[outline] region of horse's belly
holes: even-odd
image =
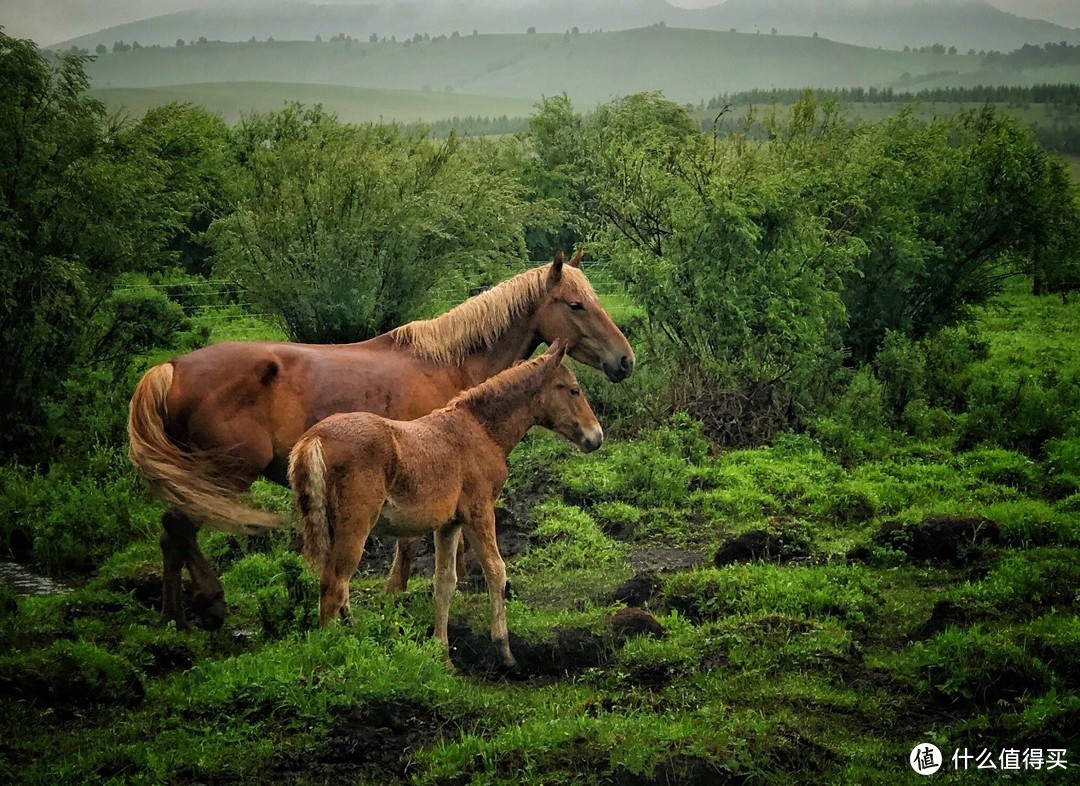
[[[446,501],[434,504],[420,505],[397,500],[387,496],[381,511],[378,526],[383,533],[399,537],[407,537],[428,534],[441,526],[454,517],[456,505],[454,501]]]

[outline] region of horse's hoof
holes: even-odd
[[[178,631],[183,631],[190,630],[190,626],[185,617],[181,614],[179,616],[163,612],[160,618],[160,623],[163,627],[167,627],[169,623],[173,623]]]
[[[199,618],[200,625],[204,630],[215,631],[223,627],[227,614],[227,607],[222,592],[208,598],[197,594],[193,600],[194,611]]]

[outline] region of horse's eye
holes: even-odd
[[[580,388],[576,387],[570,389],[570,395],[575,397],[579,396],[581,392]]]
[[[584,306],[581,302],[575,301],[568,304],[568,305],[571,310],[578,311],[584,311]]]

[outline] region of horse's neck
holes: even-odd
[[[523,315],[512,323],[505,333],[489,345],[481,347],[463,359],[459,364],[461,377],[462,391],[472,388],[512,366],[517,361],[529,358],[540,344],[540,339],[537,333],[535,314],[531,312]]]

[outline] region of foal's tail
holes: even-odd
[[[313,571],[321,575],[331,550],[331,529],[326,490],[326,468],[321,439],[316,436],[302,438],[294,447],[290,454],[288,476],[300,517],[300,530],[303,542],[302,555]]]
[[[231,532],[246,533],[281,526],[284,522],[274,514],[253,509],[239,501],[235,492],[222,483],[211,453],[185,450],[177,446],[166,433],[167,410],[166,399],[173,382],[174,368],[170,362],[152,367],[138,383],[131,401],[128,422],[129,458],[139,473],[147,482],[153,494],[169,504],[215,528]]]

